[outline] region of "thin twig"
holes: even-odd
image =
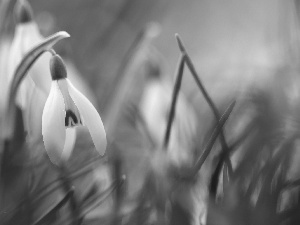
[[[176,106],[177,100],[181,85],[183,75],[184,67],[184,58],[186,58],[182,55],[181,54],[176,72],[176,79],[173,90],[172,96],[172,100],[168,117],[168,121],[165,134],[163,146],[164,147],[166,151],[167,150],[171,133],[171,130],[175,115]]]

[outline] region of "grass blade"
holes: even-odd
[[[74,192],[74,187],[72,187],[66,194],[55,206],[50,209],[35,222],[34,221],[33,225],[41,225],[45,223],[49,217],[50,217],[54,214],[62,207],[66,204],[69,199],[73,196]]]
[[[212,99],[209,95],[206,89],[202,83],[190,58],[183,44],[183,43],[178,34],[175,34],[178,44],[179,48],[181,52],[184,56],[185,57],[185,61],[191,73],[195,80],[197,85],[202,93],[205,99],[212,110],[212,111],[217,122],[220,120],[220,115],[217,108],[214,103]],[[224,160],[225,160],[227,164],[229,177],[231,177],[232,171],[232,166],[228,155],[230,151],[224,135],[223,130],[221,130],[220,135],[220,139],[223,151],[227,152],[224,156]]]
[[[235,103],[235,101],[233,101],[226,110],[219,121],[210,138],[207,144],[204,149],[202,154],[197,161],[193,169],[192,173],[194,173],[191,175],[195,176],[201,168],[206,159],[210,152],[216,140],[216,139],[221,132],[222,128],[229,117],[234,107]]]
[[[164,140],[163,145],[166,150],[168,146],[171,133],[171,130],[175,115],[176,106],[177,100],[181,85],[183,75],[184,67],[184,61],[185,63],[184,57],[185,56],[181,55],[178,65],[178,69],[176,71],[176,80],[174,86],[172,95],[172,99],[170,108],[170,112],[169,112],[167,125]]]

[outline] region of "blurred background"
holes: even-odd
[[[99,109],[107,129],[111,120],[117,120],[118,128],[112,131],[108,131],[108,140],[118,142],[122,148],[121,152],[129,175],[129,190],[136,191],[131,186],[143,182],[138,178],[144,176],[144,159],[147,151],[141,143],[136,129],[130,126],[122,114],[128,115],[126,106],[120,104],[119,98],[126,92],[130,102],[137,104],[143,91],[144,64],[148,61],[155,61],[162,66],[164,73],[172,79],[180,53],[174,36],[175,32],[180,34],[193,61],[195,66],[216,104],[223,105],[226,100],[231,99],[254,83],[259,86],[264,84],[269,76],[288,64],[298,64],[299,58],[299,29],[298,22],[299,2],[288,0],[186,0],[80,0],[51,0],[30,0],[43,35],[47,36],[55,31],[64,30],[71,34],[71,38],[57,45],[55,49],[70,58],[78,70],[96,95]],[[207,106],[187,70],[186,69],[183,81],[183,91],[200,116],[199,123],[203,130],[207,130],[213,119]],[[150,47],[154,52],[154,56],[144,57],[140,55],[133,56],[141,59],[138,63],[126,62],[126,58],[132,56],[134,49],[141,41],[141,36],[151,22],[156,23],[154,38],[150,38]],[[135,81],[123,81],[124,77],[129,76],[125,72],[124,67],[130,67],[132,63],[136,68],[126,68],[128,73],[137,73],[131,77]],[[124,113],[115,113],[120,111]]]
[[[257,191],[263,185],[267,185],[262,195],[266,194],[268,204],[272,198],[268,194],[272,188],[271,182],[260,182],[254,174],[252,169],[257,162],[257,172],[263,178],[270,176],[276,184],[279,172],[275,168],[278,164],[288,167],[289,161],[282,162],[275,157],[277,152],[286,151],[278,148],[292,129],[296,134],[300,128],[299,109],[300,90],[299,79],[300,42],[299,22],[300,2],[296,0],[132,0],[29,0],[42,34],[46,36],[61,30],[67,31],[72,37],[55,45],[55,50],[68,62],[68,66],[83,78],[93,93],[89,97],[96,104],[104,123],[109,144],[107,150],[109,159],[120,161],[122,173],[126,174],[127,203],[136,196],[137,191],[147,187],[146,175],[156,172],[154,180],[154,197],[160,199],[161,189],[168,190],[155,185],[170,182],[169,174],[164,174],[166,159],[171,156],[178,173],[190,158],[195,161],[201,153],[215,124],[215,118],[195,83],[188,69],[185,68],[181,90],[183,94],[178,101],[178,114],[182,111],[177,129],[185,135],[183,139],[175,141],[179,150],[171,155],[156,155],[165,127],[153,128],[152,136],[160,136],[156,146],[151,148],[149,143],[145,143],[145,135],[136,124],[136,107],[143,113],[139,102],[151,102],[151,76],[163,75],[170,83],[161,85],[162,91],[156,96],[161,105],[147,108],[154,116],[156,108],[163,108],[163,123],[168,117],[169,98],[163,99],[164,95],[171,96],[175,72],[180,53],[174,34],[179,33],[203,83],[221,114],[232,100],[237,99],[238,103],[226,129],[226,139],[235,147],[242,150],[231,156],[235,176],[232,183],[227,186],[221,182],[224,200],[220,209],[214,206],[219,204],[215,191],[215,205],[211,206],[206,193],[195,192],[208,189],[208,177],[213,174],[210,167],[204,169],[204,181],[197,177],[197,182],[184,184],[182,190],[176,190],[179,197],[170,197],[175,209],[178,201],[186,211],[197,209],[201,214],[198,218],[206,218],[205,208],[211,207],[218,216],[216,220],[225,221],[223,224],[241,224],[239,220],[232,223],[231,218],[239,217],[239,206],[246,197],[238,195],[247,187],[246,194],[250,199],[249,205],[255,205],[252,197],[259,199]],[[246,215],[241,215],[242,221],[252,214],[253,224],[264,224],[265,218],[259,216],[260,208],[256,208],[255,214],[249,213],[247,204],[244,210]],[[222,150],[218,141],[214,150],[207,163],[216,167],[212,158]],[[84,161],[83,154],[78,147],[71,161],[75,164],[77,159]],[[292,156],[298,149],[298,142],[293,139],[292,149],[288,155]],[[229,214],[230,220],[223,220],[223,210]],[[269,168],[274,174],[265,173],[260,168]],[[101,178],[102,170],[97,168],[95,174]],[[278,206],[276,201],[272,206],[272,210],[276,212]],[[191,146],[180,146],[184,142],[188,142]],[[151,121],[146,125],[151,132]],[[161,125],[155,119],[153,125]],[[256,223],[255,218],[260,218],[260,223]],[[164,204],[170,203],[168,198]],[[181,164],[180,160],[187,160]],[[297,178],[299,173],[295,172]]]
[[[88,0],[84,1],[76,0],[61,1],[57,0],[31,0],[37,20],[41,25],[44,35],[60,30],[67,30],[70,34],[72,39],[62,44],[63,48],[84,77],[88,78],[88,82],[99,98],[100,109],[103,113],[109,101],[119,80],[118,68],[139,34],[149,22],[157,22],[161,30],[160,34],[151,43],[162,55],[167,73],[173,75],[179,52],[174,37],[174,33],[179,33],[183,39],[190,54],[200,74],[210,81],[217,82],[214,77],[222,70],[222,77],[235,76],[245,76],[253,70],[270,67],[282,60],[283,55],[279,51],[292,42],[299,40],[294,28],[298,24],[296,12],[298,6],[297,1],[269,0],[229,0],[225,1],[219,0],[154,0],[150,1],[144,0]]]

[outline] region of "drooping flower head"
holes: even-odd
[[[18,95],[16,100],[17,104],[21,107],[24,114],[25,128],[27,132],[27,139],[34,143],[41,141],[42,119],[42,112],[51,87],[51,77],[49,67],[49,62],[51,58],[51,53],[45,51],[35,62],[31,67],[18,90]],[[25,55],[33,48],[45,41],[45,39],[41,34],[38,26],[35,20],[30,4],[25,0],[19,0],[15,3],[14,13],[16,25],[13,39],[9,50],[9,54],[5,55],[7,61],[2,65],[7,65],[5,69],[1,70],[0,79],[0,84],[5,84],[0,89],[0,112],[5,110],[7,102],[10,85],[17,67]],[[69,62],[67,65],[69,72],[69,78],[76,87],[90,99],[94,99],[86,84],[76,72],[76,68]]]
[[[67,73],[66,68],[60,56],[54,55],[50,61],[50,68],[52,80],[50,92],[45,105],[42,118],[42,131],[45,148],[52,163],[59,165],[62,160],[67,160],[70,156],[73,149],[76,135],[76,126],[87,126],[97,151],[102,155],[105,153],[107,143],[106,140],[106,135],[102,121],[100,116],[95,108],[87,98],[74,87],[67,77]]]

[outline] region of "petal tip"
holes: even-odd
[[[65,38],[69,38],[70,36],[70,34],[65,31],[59,31],[57,34]]]

